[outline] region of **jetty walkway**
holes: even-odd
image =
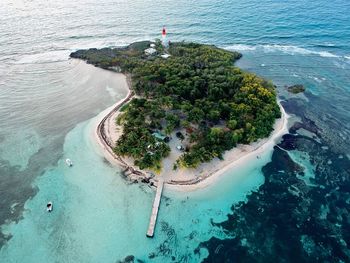
[[[156,193],[152,209],[151,218],[150,216],[150,221],[147,233],[147,237],[153,237],[154,235],[154,231],[156,223],[158,213],[161,197],[164,184],[164,182],[162,178],[161,178],[158,180]]]

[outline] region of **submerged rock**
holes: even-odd
[[[150,178],[142,178],[141,182],[144,183],[149,183],[150,182]]]
[[[295,84],[297,85],[294,85],[287,87],[287,90],[292,93],[295,94],[297,94],[305,91],[305,87],[304,86],[300,84]]]
[[[135,261],[135,257],[132,255],[130,255],[126,257],[122,260],[117,261],[117,263],[134,263]]]

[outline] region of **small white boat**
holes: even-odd
[[[69,159],[66,159],[66,163],[69,167],[73,166],[73,162]]]
[[[51,212],[53,209],[53,204],[51,201],[47,203],[47,212]]]

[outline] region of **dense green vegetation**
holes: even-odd
[[[123,133],[116,146],[115,152],[123,156],[125,155],[133,157],[135,160],[135,165],[139,166],[141,169],[148,168],[152,168],[159,171],[161,167],[160,164],[161,160],[169,154],[170,150],[169,146],[164,142],[155,138],[152,134],[151,130],[160,127],[159,120],[166,117],[164,111],[161,111],[160,105],[156,102],[140,98],[142,99],[133,99],[118,117],[117,124],[123,125]]]
[[[251,73],[245,72],[234,66],[234,62],[242,56],[238,53],[226,51],[213,46],[190,43],[171,43],[166,51],[171,56],[165,60],[158,55],[165,50],[157,41],[156,48],[159,54],[148,56],[144,55],[143,50],[149,46],[149,42],[141,42],[122,49],[93,49],[72,53],[71,56],[84,59],[93,64],[101,67],[117,69],[132,76],[132,87],[138,97],[133,99],[123,110],[117,121],[119,125],[123,125],[124,131],[115,148],[115,152],[124,156],[132,156],[135,160],[135,164],[142,168],[149,168],[160,169],[161,160],[169,154],[170,150],[169,146],[151,134],[158,132],[169,135],[174,131],[183,131],[186,135],[185,142],[186,150],[177,162],[177,166],[195,167],[216,157],[221,158],[224,152],[232,148],[238,143],[250,143],[264,137],[268,136],[272,130],[275,119],[281,116],[273,84]]]

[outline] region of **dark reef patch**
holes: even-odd
[[[265,182],[259,189],[248,197],[248,202],[242,202],[232,206],[232,215],[228,215],[228,220],[215,225],[221,228],[234,238],[222,240],[214,237],[200,244],[195,252],[204,247],[209,251],[209,255],[203,262],[350,262],[350,160],[339,153],[343,146],[329,145],[329,129],[334,128],[335,121],[328,122],[319,127],[320,120],[316,118],[310,119],[309,116],[317,117],[318,115],[311,111],[306,112],[304,103],[299,100],[292,99],[282,103],[286,110],[301,117],[301,122],[296,123],[290,130],[290,134],[283,136],[282,142],[275,146],[271,162],[264,166],[262,170],[265,177]],[[294,162],[291,156],[299,151],[308,155],[310,164],[314,167],[314,178],[310,178],[310,184],[304,180],[304,170],[302,166]],[[316,136],[312,138],[298,134],[298,130],[302,128]],[[342,126],[337,129],[341,131]]]
[[[55,165],[62,156],[60,151],[53,151],[62,148],[64,137],[60,137],[55,140],[49,146],[42,148],[30,158],[26,169],[21,170],[20,166],[12,166],[8,161],[0,159],[0,173],[1,177],[0,188],[1,192],[0,205],[0,226],[10,222],[17,222],[21,220],[25,202],[36,194],[38,189],[33,188],[32,181],[38,176],[42,175],[45,171],[43,167],[49,167]],[[0,249],[12,237],[11,233],[7,234],[3,233],[0,227]]]
[[[133,255],[128,255],[130,256],[126,256],[123,260],[117,260],[116,263],[144,263],[145,261],[135,258]]]
[[[349,152],[350,142],[350,118],[349,120],[350,105],[348,102],[340,101],[336,103],[333,101],[331,97],[323,96],[316,96],[306,91],[304,94],[308,101],[296,98],[290,98],[286,101],[282,101],[281,103],[287,112],[295,115],[301,118],[300,122],[303,128],[317,135],[322,140],[324,144],[331,148],[332,152],[340,154]],[[350,95],[341,93],[339,96],[341,96],[345,99]]]
[[[293,86],[286,87],[288,91],[289,92],[295,94],[297,94],[305,91],[305,87],[304,86],[300,84],[295,84],[297,85],[291,85]]]
[[[305,91],[305,87],[304,86],[300,84],[295,84],[297,85],[294,85],[287,87],[288,92],[295,94],[297,94]]]

